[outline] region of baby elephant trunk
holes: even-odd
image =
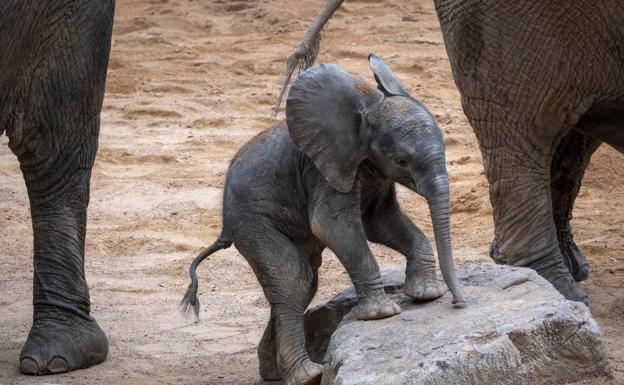
[[[453,296],[453,303],[456,307],[461,308],[467,306],[461,291],[459,282],[456,278],[453,259],[451,243],[449,191],[447,175],[439,175],[431,186],[431,190],[427,197],[428,204],[430,209],[435,238],[437,252],[441,271],[445,282]]]

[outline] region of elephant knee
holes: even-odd
[[[279,291],[271,295],[271,297],[267,296],[267,298],[277,313],[294,313],[303,315],[307,307],[315,293],[315,285],[312,277],[304,277],[293,274],[291,279],[287,279],[285,284],[281,286]]]
[[[298,314],[303,315],[308,305],[311,301],[313,293],[313,289],[310,285],[296,284],[289,288],[285,288],[276,293],[267,296],[267,299],[271,305],[275,310],[276,314],[283,314],[287,313],[292,314]]]

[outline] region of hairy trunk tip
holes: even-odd
[[[467,304],[465,300],[461,299],[453,299],[452,304],[453,304],[455,308],[462,309],[467,307]]]

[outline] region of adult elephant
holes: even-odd
[[[0,135],[6,132],[11,150],[17,155],[26,184],[30,201],[34,240],[33,324],[20,356],[21,371],[26,374],[59,373],[91,366],[104,360],[108,351],[107,338],[90,314],[90,299],[84,271],[84,250],[90,175],[97,149],[100,115],[110,48],[115,0],[79,1],[39,1],[9,0],[0,2]]]
[[[478,139],[490,188],[490,198],[494,210],[495,236],[490,255],[498,262],[535,269],[569,299],[588,303],[587,297],[574,281],[586,279],[589,272],[586,260],[574,243],[569,223],[574,202],[590,157],[603,141],[624,152],[624,3],[617,0],[536,1],[522,0],[434,0],[455,81],[461,95],[462,105]],[[343,0],[329,0],[289,60],[285,86],[296,67],[308,67],[315,60],[321,29]]]

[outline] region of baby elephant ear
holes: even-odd
[[[330,184],[337,190],[345,193],[351,191],[360,164],[365,157],[369,139],[367,133],[364,114],[383,99],[383,94],[366,82],[344,71],[334,64],[321,64],[304,71],[291,87],[286,104],[286,117],[290,136],[297,147],[312,159],[316,167]]]
[[[387,96],[402,96],[411,97],[398,79],[384,62],[382,59],[373,54],[369,54],[369,63],[378,84],[378,88]]]

